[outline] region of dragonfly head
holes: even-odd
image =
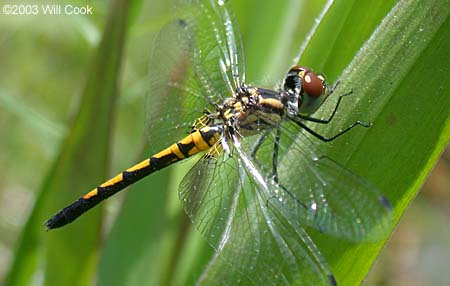
[[[310,114],[315,112],[322,104],[330,93],[329,89],[327,86],[325,76],[322,74],[316,74],[309,68],[301,66],[294,66],[289,70],[284,82],[284,90],[295,97],[297,102],[297,112],[301,114]]]

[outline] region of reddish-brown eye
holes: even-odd
[[[320,78],[310,71],[308,71],[304,74],[302,83],[305,93],[312,97],[316,98],[322,95],[323,89],[323,84]]]

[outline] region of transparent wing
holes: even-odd
[[[175,0],[172,18],[171,22],[162,29],[154,41],[149,66],[149,84],[146,107],[146,127],[152,151],[158,151],[175,140],[182,138],[189,132],[194,121],[206,111],[214,111],[213,103],[225,97],[230,97],[239,84],[243,82],[244,68],[242,45],[233,14],[226,9],[231,4],[227,1],[220,5],[213,1],[201,1]]]
[[[204,83],[210,85],[223,97],[230,96],[244,81],[244,56],[241,39],[235,17],[231,8],[231,1],[225,0],[177,0],[177,14],[179,18],[184,20],[192,31],[195,38],[197,49],[195,54],[195,58],[198,67],[203,67],[196,72]]]
[[[293,221],[299,221],[303,224],[313,227],[323,232],[354,241],[376,241],[386,234],[391,223],[392,215],[389,203],[378,191],[374,186],[331,159],[320,154],[306,134],[287,123],[281,129],[281,136],[278,147],[278,174],[281,190],[276,197],[283,202],[281,207],[287,211],[286,215]],[[265,173],[267,179],[273,178],[272,157],[275,140],[272,132],[258,151],[257,159]]]
[[[245,62],[243,48],[243,44],[241,38],[240,32],[237,24],[236,17],[231,6],[231,0],[217,0],[215,6],[219,12],[222,20],[222,25],[224,29],[226,37],[226,44],[227,50],[229,57],[229,61],[225,62],[226,66],[226,70],[228,74],[232,77],[236,87],[238,87],[245,82]]]
[[[279,203],[271,204],[272,198],[278,193],[278,186],[266,183],[258,169],[248,158],[240,148],[235,145],[233,156],[212,154],[208,154],[195,164],[182,181],[179,192],[180,198],[187,213],[204,237],[215,249],[219,258],[228,263],[235,273],[229,273],[225,279],[213,280],[220,285],[253,285],[295,285],[321,285],[334,285],[332,275],[324,259],[299,222],[293,222],[291,218],[286,216],[287,212],[281,209]]]
[[[174,20],[163,28],[155,39],[149,65],[149,87],[146,106],[147,117],[146,126],[152,151],[158,151],[174,141],[184,137],[190,130],[195,120],[202,115],[205,109],[212,108],[207,94],[214,93],[202,85],[195,73],[192,55],[195,43],[190,35],[190,31],[182,20]]]

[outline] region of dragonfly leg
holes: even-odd
[[[301,201],[296,197],[285,187],[282,184],[278,183],[277,182],[277,186],[288,196],[298,204],[298,206],[299,206],[303,208],[307,211],[311,211],[311,208]],[[266,200],[266,207],[269,207],[269,204],[271,200],[280,200],[280,194],[274,194]]]
[[[307,126],[302,122],[297,120],[294,120],[295,123],[312,135],[320,140],[324,142],[328,142],[332,141],[337,138],[346,133],[352,129],[357,126],[361,126],[367,128],[371,126],[373,125],[370,123],[364,123],[358,120],[346,128],[335,135],[331,137],[326,137],[317,133],[317,132],[313,130]]]
[[[270,130],[268,131],[267,131],[260,137],[255,145],[254,147],[253,145],[253,149],[251,153],[251,157],[252,159],[256,159],[256,155],[259,149],[263,143],[267,138],[269,134]]]
[[[280,128],[277,128],[275,138],[273,151],[272,164],[272,168],[273,176],[275,183],[279,183],[278,177],[278,173],[277,169],[278,161],[279,141],[280,143],[281,132]]]
[[[273,152],[272,161],[272,174],[274,181],[274,182],[278,184],[278,174],[277,170],[278,158],[278,151],[281,134],[280,128],[279,130],[278,128],[275,136]],[[256,155],[259,149],[270,134],[271,130],[268,130],[261,136],[253,148],[251,155],[251,158],[261,166],[263,167],[258,160],[257,161]]]
[[[279,145],[281,134],[281,130],[278,128],[276,132],[274,143],[272,161],[272,173],[273,179],[276,184],[279,184],[277,167],[278,161],[278,155]],[[251,155],[251,156],[254,161],[258,163],[258,165],[263,166],[258,161],[256,157],[257,152],[269,135],[270,131],[272,130],[268,130],[262,135],[261,136],[253,148]]]
[[[297,198],[285,187],[279,182],[278,171],[278,155],[281,137],[281,129],[277,128],[275,136],[272,160],[272,175],[273,181],[283,192],[296,201],[299,206],[303,208],[307,211],[312,211],[306,204],[302,202]],[[269,135],[271,130],[266,131],[259,139],[253,148],[251,155],[252,159],[256,162],[262,167],[264,167],[257,161],[256,156],[257,152]],[[266,207],[269,207],[270,201],[273,200],[280,200],[280,194],[275,194],[270,197],[266,199]]]
[[[353,93],[353,88],[351,91],[340,95],[336,104],[332,112],[332,113],[328,119],[321,119],[308,116],[299,114],[298,116],[302,119],[313,122],[321,124],[328,124],[333,118],[340,104],[343,97],[350,95]],[[333,87],[332,92],[337,85],[337,84]]]

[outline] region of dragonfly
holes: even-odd
[[[150,139],[153,155],[95,188],[51,217],[45,224],[48,230],[68,225],[97,204],[150,174],[196,155],[201,156],[179,184],[179,197],[185,211],[199,231],[236,275],[225,281],[218,281],[216,285],[337,285],[336,279],[322,254],[308,233],[309,229],[353,241],[368,241],[384,235],[390,224],[391,209],[388,200],[371,184],[320,152],[313,139],[329,142],[357,127],[368,127],[368,124],[358,121],[331,137],[322,136],[310,124],[327,124],[333,119],[342,100],[352,92],[340,95],[333,110],[326,120],[312,116],[334,92],[337,85],[328,85],[324,75],[302,66],[292,66],[279,87],[271,89],[262,88],[246,84],[243,46],[230,1],[220,0],[178,0],[170,22],[163,28],[155,39],[149,65],[149,87],[147,128],[150,134],[158,134]]]

